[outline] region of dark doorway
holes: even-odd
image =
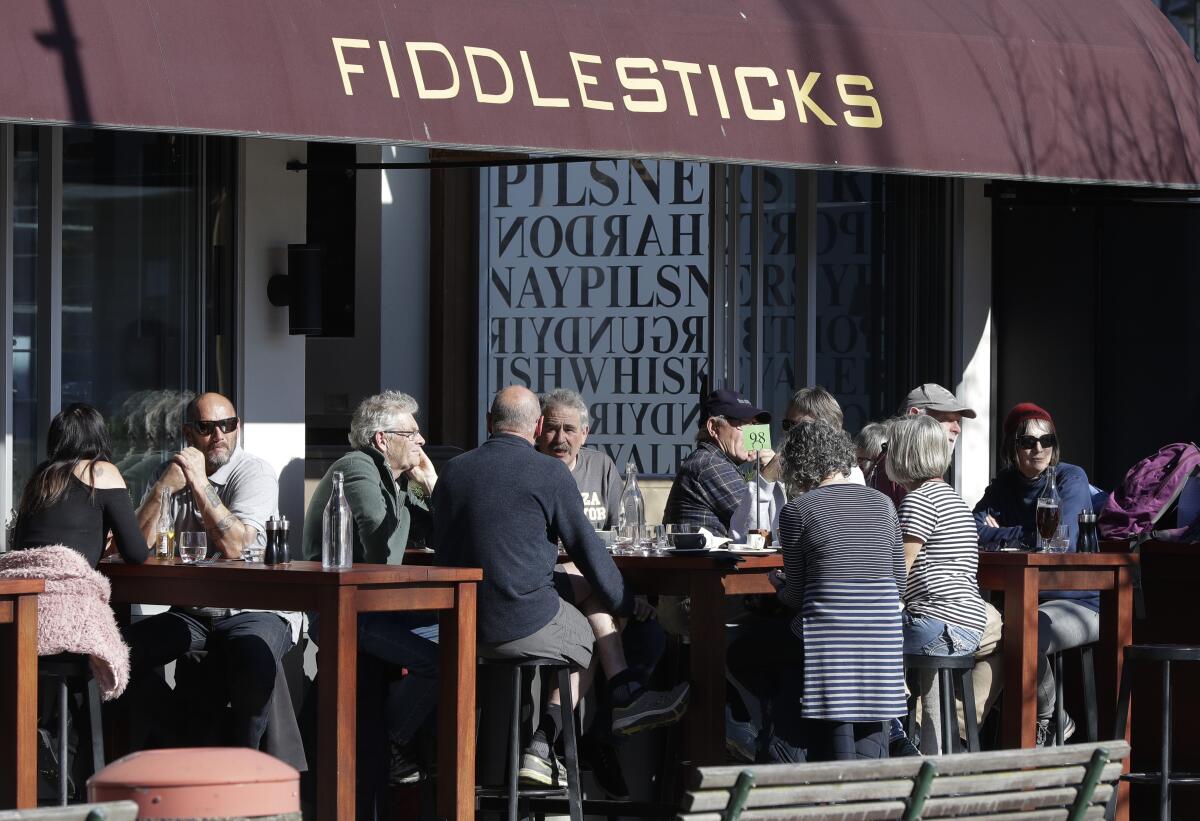
[[[1200,381],[1194,364],[1200,359],[1200,336],[1196,321],[1200,295],[1200,206],[1177,196],[1134,190],[1015,185],[995,188],[995,232],[994,319],[997,332],[997,388],[1000,419],[1015,402],[1032,401],[1044,406],[1054,415],[1062,441],[1064,460],[1082,466],[1094,484],[1111,490],[1135,462],[1168,442],[1195,440],[1200,434]]]

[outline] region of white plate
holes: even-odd
[[[746,544],[728,544],[723,548],[735,553],[756,554],[769,554],[775,552],[776,549],[772,547],[757,548],[753,548]]]

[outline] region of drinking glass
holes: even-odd
[[[265,547],[258,542],[258,530],[248,525],[244,525],[245,539],[243,546],[242,555],[243,560],[248,563],[261,563],[263,558]]]
[[[207,551],[206,533],[202,531],[184,531],[179,536],[179,556],[182,563],[187,564],[194,563],[205,558]]]
[[[663,525],[657,524],[649,524],[643,527],[641,542],[641,555],[648,556],[663,555],[665,546]]]
[[[1057,526],[1054,534],[1048,541],[1046,551],[1052,553],[1063,553],[1068,552],[1070,547],[1069,532],[1066,524]]]
[[[614,547],[613,551],[614,555],[632,555],[637,553],[639,549],[640,533],[641,527],[636,525],[626,525],[618,528]]]

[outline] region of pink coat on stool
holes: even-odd
[[[89,655],[92,671],[105,701],[119,697],[127,686],[130,672],[129,649],[122,639],[110,603],[110,586],[108,580],[91,566],[82,554],[66,546],[56,545],[0,554],[0,578],[13,579],[37,578],[45,580],[45,592],[38,596],[38,655],[42,656],[69,653]]]

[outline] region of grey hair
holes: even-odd
[[[836,428],[843,428],[843,412],[840,405],[832,394],[820,385],[798,389],[792,396],[789,404],[798,410],[800,415],[823,421]]]
[[[858,458],[873,460],[878,457],[887,438],[887,428],[884,423],[874,422],[864,426],[854,438],[853,442]]]
[[[580,426],[590,428],[589,408],[580,393],[569,389],[561,388],[547,393],[543,393],[540,397],[541,412],[544,417],[551,409],[566,409],[578,412],[580,417]]]
[[[707,421],[712,420],[728,422],[727,417],[720,415],[713,415],[706,418],[700,425],[695,435],[695,439],[696,443],[711,442],[714,438],[708,433]]]
[[[849,477],[854,457],[853,449],[848,433],[820,420],[805,420],[792,427],[787,434],[781,452],[784,481],[795,490],[805,492],[815,487],[828,476],[839,473]]]
[[[361,402],[353,414],[348,438],[351,445],[357,448],[369,448],[376,432],[391,429],[397,416],[404,414],[415,415],[420,407],[412,396],[399,391],[389,390],[368,397]]]
[[[888,476],[894,482],[906,486],[942,477],[950,465],[953,450],[944,430],[937,420],[924,414],[914,414],[893,424],[889,432],[888,455],[885,463]]]
[[[541,407],[535,395],[522,392],[517,399],[502,398],[506,389],[501,389],[494,398],[490,410],[492,432],[506,432],[532,436],[541,415]]]

